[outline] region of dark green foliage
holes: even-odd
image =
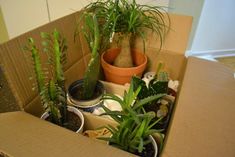
[[[161,71],[162,67],[162,64],[159,64],[158,68],[157,73],[153,79],[149,82],[148,87],[146,84],[143,80],[139,78],[134,76],[133,79],[134,88],[135,90],[139,87],[137,86],[141,86],[141,89],[137,97],[139,99],[143,99],[153,95],[160,94],[166,94],[166,96],[169,92],[168,84],[169,78],[168,73],[164,71]],[[157,113],[158,112],[164,114],[164,117],[162,114],[162,120],[153,128],[157,128],[164,129],[164,132],[168,124],[170,118],[170,114],[172,110],[173,104],[174,103],[172,100],[165,97],[161,98],[161,99],[150,102],[144,107],[146,111],[154,111],[156,115]],[[160,103],[160,100],[163,100],[168,103],[164,105]],[[157,117],[153,118],[153,122],[159,119],[160,117],[155,116]]]
[[[113,36],[113,33],[118,32],[125,34],[131,33],[134,35],[140,36],[145,44],[145,34],[143,30],[147,28],[151,30],[156,33],[160,40],[161,48],[163,43],[164,37],[168,30],[168,27],[163,19],[167,19],[169,23],[169,18],[167,14],[165,15],[162,13],[165,12],[166,13],[163,7],[157,6],[142,5],[137,3],[136,0],[126,1],[128,0],[98,0],[91,3],[85,7],[86,11],[95,13],[97,17],[99,22],[102,24],[100,28],[105,37],[109,39]]]
[[[145,82],[141,79],[135,76],[133,76],[134,88],[135,89],[137,89],[138,86],[141,86],[141,90],[138,95],[138,98],[141,99],[145,98],[152,95],[159,94],[167,94],[168,90],[168,80],[159,80],[156,78],[150,81],[148,87],[147,87]]]
[[[150,123],[155,116],[155,112],[145,112],[143,107],[150,102],[156,100],[160,99],[164,94],[153,95],[143,99],[137,99],[137,96],[141,90],[141,88],[139,85],[136,90],[134,87],[133,80],[127,93],[126,90],[122,99],[112,94],[108,94],[104,95],[103,99],[111,99],[118,102],[122,106],[122,111],[112,111],[107,108],[104,105],[103,108],[106,112],[105,115],[110,115],[118,124],[117,128],[110,126],[106,126],[108,130],[112,133],[112,136],[108,138],[101,138],[107,140],[113,145],[124,150],[134,153],[138,152],[142,152],[147,144],[151,142],[148,137],[154,133],[158,133],[162,130],[158,130],[151,128],[158,122],[162,119],[160,119],[154,123]]]
[[[37,47],[33,39],[31,38],[28,39],[28,43],[25,47],[25,50],[31,52],[36,80],[37,82],[38,90],[40,94],[42,103],[45,110],[49,112],[50,116],[50,121],[57,124],[62,125],[65,121],[67,107],[66,100],[66,96],[64,84],[63,64],[65,63],[67,46],[64,38],[60,36],[59,32],[55,29],[52,34],[46,33],[41,33],[43,49],[44,52],[47,53],[48,59],[48,63],[51,67],[46,70],[42,70],[43,65],[42,65],[40,57],[40,51]],[[50,73],[52,76],[48,79]]]

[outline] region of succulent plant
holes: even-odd
[[[83,86],[81,98],[87,100],[85,99],[90,99],[93,95],[95,91],[96,85],[99,78],[100,70],[100,56],[99,52],[100,48],[100,35],[98,23],[96,15],[91,13],[83,12],[79,21],[77,29],[75,32],[75,37],[80,33],[82,32],[87,42],[90,49],[91,54],[91,58],[90,59],[87,67],[85,73],[83,80]],[[81,27],[80,29],[80,25],[82,25]]]
[[[166,132],[166,129],[168,125],[173,107],[174,101],[174,97],[168,95],[170,91],[168,87],[169,77],[169,76],[168,72],[164,71],[163,68],[163,64],[161,63],[160,62],[157,68],[156,73],[152,80],[149,81],[148,85],[146,85],[146,82],[139,78],[134,76],[133,79],[134,89],[136,90],[141,85],[141,89],[137,97],[137,99],[143,99],[148,97],[152,95],[160,94],[164,94],[168,96],[163,97],[159,100],[157,100],[150,102],[144,107],[146,111],[154,111],[156,115],[155,114],[156,117],[151,121],[153,122],[161,118],[163,120],[159,121],[160,122],[153,127],[159,129],[164,129],[163,133],[164,132]]]
[[[51,122],[55,123],[62,126],[66,120],[66,113],[67,109],[66,96],[64,84],[64,80],[63,65],[66,60],[66,53],[67,47],[66,43],[65,38],[61,37],[60,33],[55,29],[52,34],[46,33],[45,32],[41,33],[43,49],[43,51],[47,54],[48,58],[47,64],[48,63],[50,67],[45,70],[42,65],[40,55],[40,51],[37,47],[33,38],[29,38],[26,46],[24,47],[27,52],[31,52],[31,58],[33,62],[35,77],[37,84],[37,88],[39,92],[44,109],[51,115],[49,117]],[[51,76],[48,75],[51,74]]]
[[[157,130],[152,128],[155,124],[159,122],[161,119],[152,123],[152,119],[156,116],[154,112],[145,112],[144,105],[145,105],[152,101],[157,100],[164,96],[164,94],[153,95],[143,99],[136,99],[141,89],[140,85],[135,91],[134,89],[133,80],[127,93],[125,90],[123,100],[117,96],[112,94],[108,94],[104,95],[103,99],[111,99],[118,102],[122,106],[122,111],[112,111],[103,105],[103,109],[106,111],[105,115],[110,115],[118,124],[117,129],[109,125],[105,128],[109,129],[113,136],[106,138],[100,138],[104,140],[109,140],[110,144],[127,151],[134,153],[138,152],[140,153],[144,150],[146,145],[151,142],[148,137],[154,133],[158,133],[162,130]]]

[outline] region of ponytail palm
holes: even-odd
[[[128,49],[123,52],[121,51],[120,56],[123,53],[130,53],[130,41],[133,36],[138,36],[142,38],[142,39],[145,46],[145,41],[146,37],[145,32],[146,29],[152,30],[159,38],[160,46],[160,50],[163,43],[164,37],[168,30],[168,28],[164,19],[169,20],[168,15],[166,19],[165,17],[167,14],[162,13],[166,11],[162,7],[158,6],[141,5],[136,2],[136,0],[98,0],[89,4],[86,8],[88,12],[94,12],[97,16],[98,20],[103,24],[101,29],[106,38],[113,39],[114,34],[118,34],[118,39],[122,40],[128,38],[128,41],[124,43],[123,42],[124,46],[120,45],[123,49]],[[120,65],[122,67],[124,65]],[[126,58],[123,59],[126,60]]]

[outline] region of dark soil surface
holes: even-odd
[[[75,132],[79,129],[81,125],[81,121],[80,117],[75,114],[76,113],[71,112],[67,112],[67,122],[65,122],[65,123],[63,127],[64,127],[70,130]],[[50,115],[47,119],[46,117],[46,120],[51,122],[50,119]]]
[[[80,100],[84,100],[83,97],[82,92],[83,94],[83,87],[81,86],[76,86],[78,87],[74,88],[71,94],[71,95],[73,98],[74,99]],[[96,87],[93,95],[92,98],[89,99],[94,99],[101,95],[101,91]]]
[[[81,125],[81,121],[80,117],[76,115],[76,114],[72,112],[68,112],[67,115],[68,113],[67,118],[67,124],[69,125],[64,126],[68,129],[76,132],[79,128]]]
[[[137,155],[143,157],[154,157],[154,155],[155,151],[153,146],[152,143],[150,143],[145,146],[145,150],[143,150],[143,152],[141,154],[137,152],[138,153],[134,153]]]

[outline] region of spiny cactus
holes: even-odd
[[[168,82],[169,80],[169,75],[166,71],[162,71],[160,72],[159,72],[157,76],[157,80],[161,82]]]
[[[25,50],[31,52],[31,56],[33,61],[34,70],[38,89],[44,109],[49,112],[50,116],[50,121],[59,125],[63,125],[66,118],[66,109],[67,111],[66,96],[64,86],[64,82],[63,65],[65,62],[66,55],[65,54],[67,47],[65,41],[65,39],[61,37],[59,32],[55,29],[52,34],[46,33],[40,33],[43,40],[42,44],[43,46],[43,51],[47,53],[48,58],[48,62],[50,66],[46,71],[42,70],[42,66],[38,48],[37,48],[33,38],[28,38],[28,43],[25,47]],[[47,79],[46,78],[49,73],[53,76]]]
[[[83,89],[83,96],[82,94],[83,99],[88,99],[92,97],[94,93],[97,82],[99,77],[100,67],[100,56],[98,52],[100,45],[100,37],[97,19],[95,15],[90,13],[84,13],[84,19],[85,25],[82,29],[85,37],[89,45],[91,52],[91,58],[89,62],[84,76]]]

